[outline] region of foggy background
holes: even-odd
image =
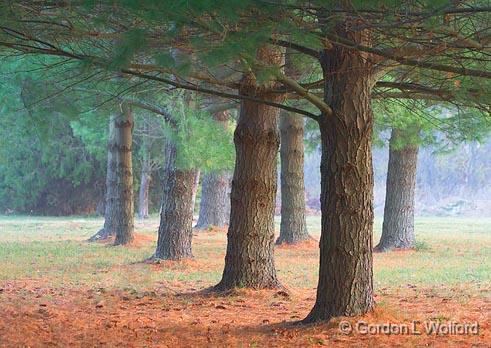
[[[491,136],[487,141],[480,144],[476,142],[460,144],[457,148],[449,153],[443,153],[440,149],[431,146],[419,148],[418,162],[415,213],[419,216],[464,216],[491,217]],[[385,192],[385,185],[389,153],[388,146],[382,147],[373,147],[373,161],[375,185],[374,190],[374,203],[375,213],[378,217],[383,215]],[[307,201],[310,209],[320,210],[319,196],[320,192],[320,150],[305,154],[305,180]]]

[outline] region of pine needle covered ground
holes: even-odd
[[[382,346],[413,346],[433,344],[444,346],[487,346],[491,343],[489,318],[491,314],[491,219],[437,218],[416,218],[417,250],[373,255],[377,309],[364,317],[348,319],[354,329],[357,322],[406,324],[418,319],[422,335],[363,334],[355,330],[347,335],[339,330],[340,317],[328,324],[306,327],[293,324],[306,316],[314,303],[318,263],[318,247],[315,241],[292,247],[283,246],[276,249],[276,267],[285,289],[255,292],[241,289],[225,297],[200,292],[219,281],[223,266],[226,243],[226,229],[195,231],[193,247],[195,260],[155,264],[143,263],[154,252],[159,219],[155,217],[136,224],[137,237],[134,245],[128,248],[85,242],[103,223],[102,219],[80,218],[0,217],[0,347],[77,346],[165,347],[190,346],[235,346],[248,347],[341,345]],[[480,323],[479,335],[427,335],[423,324],[427,322]],[[308,217],[310,235],[319,238],[320,217]],[[381,221],[376,221],[375,243],[379,239]]]

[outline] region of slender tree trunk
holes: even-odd
[[[201,171],[198,169],[196,170],[195,171],[195,175],[193,183],[192,196],[192,212],[194,218],[194,213],[196,201],[197,194],[199,186],[199,183],[201,175]]]
[[[321,204],[322,218],[320,248],[320,266],[316,302],[305,322],[325,320],[338,316],[357,316],[371,311],[374,305],[373,292],[372,256],[373,200],[373,176],[371,156],[371,141],[373,121],[370,102],[370,96],[375,80],[368,57],[363,53],[336,46],[332,49],[324,51],[321,60],[325,81],[325,100],[333,111],[333,115],[323,115],[319,122],[321,133],[322,150],[321,167]],[[337,34],[352,41],[366,45],[364,37],[361,33],[346,33],[341,27]]]
[[[224,227],[228,222],[227,202],[229,199],[228,191],[229,183],[229,176],[227,173],[217,172],[210,172],[203,175],[200,209],[198,221],[195,227],[198,229],[205,229],[211,226]]]
[[[142,150],[141,171],[139,192],[138,201],[138,215],[140,219],[148,218],[149,214],[149,190],[152,177],[151,152],[151,146],[149,138],[149,128],[147,120],[143,118],[142,127]]]
[[[114,245],[125,245],[131,243],[134,238],[134,207],[133,184],[132,153],[132,143],[133,117],[131,108],[126,104],[122,104],[122,113],[116,118],[115,125],[115,140],[114,145],[116,157],[116,191],[117,199],[113,202],[114,216],[115,220],[113,222],[116,234]]]
[[[179,260],[193,257],[192,252],[192,237],[193,191],[196,175],[196,170],[183,170],[176,167],[176,162],[177,150],[176,145],[172,140],[168,140],[166,144],[165,172],[160,224],[158,234],[157,248],[154,257],[155,259]]]
[[[146,168],[145,169],[142,167],[140,187],[139,190],[139,210],[138,214],[140,218],[144,219],[149,217],[149,191],[151,180],[151,171]]]
[[[144,152],[142,162],[140,183],[139,194],[139,202],[138,207],[139,209],[138,214],[140,218],[148,218],[149,214],[149,189],[151,181],[151,174],[152,172],[150,160],[150,155],[144,143]]]
[[[103,228],[98,231],[97,233],[90,237],[88,241],[92,242],[100,240],[105,240],[115,235],[115,231],[113,223],[114,219],[113,212],[114,214],[113,204],[116,199],[116,169],[114,149],[115,135],[115,127],[116,115],[110,117],[109,122],[109,129],[107,149],[107,168],[106,172],[105,195],[104,218],[105,219]]]
[[[279,285],[274,264],[274,213],[277,182],[277,155],[279,143],[279,136],[277,128],[279,109],[250,101],[242,101],[239,119],[234,135],[234,141],[236,148],[236,159],[231,196],[231,207],[230,224],[227,236],[227,248],[224,271],[221,282],[216,286],[216,290],[227,290],[235,287],[266,288],[273,288]],[[239,90],[240,94],[254,96],[258,98],[276,100],[277,97],[266,94],[262,88],[258,87],[252,73],[244,77]],[[269,49],[261,49],[257,57],[267,64],[282,64],[282,53]]]
[[[229,205],[230,198],[229,195],[229,174],[225,172],[211,172],[204,175],[202,183],[202,190],[199,215],[198,221],[195,227],[198,229],[205,229],[211,226],[223,227],[228,223],[230,210]],[[219,123],[225,128],[230,116],[228,110],[225,111],[214,113],[214,120]]]
[[[304,175],[304,145],[303,141],[304,129],[304,122],[303,118],[283,112],[280,118],[280,125],[281,143],[280,147],[281,167],[281,216],[280,235],[275,244],[293,244],[310,239],[307,230],[305,214],[305,198]]]
[[[388,171],[386,185],[386,197],[385,201],[383,226],[381,239],[375,250],[380,251],[388,251],[395,248],[409,249],[413,247],[415,239],[414,230],[414,204],[416,177],[418,149],[418,145],[408,143],[403,131],[393,128],[389,145],[389,156]]]

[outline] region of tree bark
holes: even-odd
[[[279,112],[277,108],[254,102],[242,100],[240,114],[234,136],[234,141],[236,149],[236,160],[231,193],[231,207],[230,224],[227,236],[227,249],[223,274],[220,282],[214,289],[221,291],[236,287],[263,288],[273,288],[279,285],[274,264],[274,218],[275,198],[277,186],[277,155],[279,144],[279,136],[277,126]],[[257,85],[255,78],[252,74],[247,74],[242,81],[238,93],[268,100],[277,100],[278,96],[268,95],[263,88]],[[267,64],[282,64],[282,53],[271,49],[263,48],[258,52],[258,59]]]
[[[413,247],[415,242],[414,227],[414,204],[418,149],[418,145],[409,143],[404,134],[404,131],[393,128],[389,145],[389,156],[388,171],[386,185],[386,196],[384,210],[384,219],[381,239],[376,248],[377,251],[388,251],[395,248],[409,249]]]
[[[112,150],[115,154],[116,188],[116,194],[115,199],[112,203],[114,211],[114,219],[113,223],[116,232],[115,245],[125,245],[131,243],[134,238],[134,207],[133,184],[132,153],[132,143],[133,117],[131,108],[126,104],[121,104],[122,113],[115,119],[115,138],[114,145]]]
[[[228,224],[230,211],[229,206],[230,197],[229,196],[229,187],[230,175],[225,172],[211,172],[204,175],[202,183],[202,189],[200,205],[199,217],[195,228],[200,229],[205,229],[211,226],[222,227]],[[230,116],[228,110],[214,113],[214,120],[219,123],[225,128]]]
[[[158,234],[157,248],[155,253],[154,258],[168,260],[179,260],[193,257],[192,252],[192,244],[193,191],[196,175],[196,170],[183,170],[176,167],[177,149],[176,145],[173,140],[168,140],[166,144],[165,172],[160,224]]]
[[[151,171],[147,168],[142,167],[140,187],[139,190],[139,210],[138,214],[141,219],[149,218],[149,191],[151,180]]]
[[[280,235],[275,244],[293,244],[310,239],[307,230],[305,214],[305,198],[304,175],[304,145],[303,141],[304,129],[304,122],[303,118],[289,114],[285,112],[280,116],[280,127],[281,143],[280,147],[281,169],[281,216]]]
[[[149,129],[148,125],[147,120],[144,119],[142,123],[143,130],[142,135],[142,149],[141,170],[140,183],[138,199],[138,215],[140,219],[148,218],[149,214],[149,190],[152,177],[151,152],[149,137]]]
[[[371,311],[374,305],[373,290],[372,230],[373,226],[373,176],[371,156],[371,143],[373,120],[371,109],[370,96],[375,81],[369,59],[364,53],[334,45],[334,49],[323,51],[321,58],[321,63],[325,80],[325,100],[332,110],[334,115],[322,115],[319,121],[322,147],[321,168],[321,209],[322,213],[319,280],[315,306],[304,321],[311,322],[328,319],[338,316],[357,316]],[[337,35],[366,46],[364,33],[345,32],[346,26],[340,26],[337,30]]]
[[[104,227],[88,239],[89,243],[100,240],[105,240],[115,235],[115,231],[113,223],[114,219],[113,212],[114,214],[113,203],[115,202],[116,192],[116,166],[114,160],[115,125],[116,118],[115,114],[109,118],[109,129],[107,149],[107,160],[105,190],[104,223]]]
[[[205,173],[203,177],[201,198],[199,216],[198,221],[195,228],[200,229],[205,229],[211,226],[222,227],[228,223],[227,201],[229,200],[228,190],[229,184],[229,177],[228,173],[216,172]]]
[[[195,174],[193,182],[192,197],[192,212],[194,218],[194,213],[195,209],[196,199],[199,186],[199,183],[201,175],[201,172],[198,168],[196,171],[195,169]]]

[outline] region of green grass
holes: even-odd
[[[223,233],[204,232],[195,237],[194,247],[195,262],[165,264],[157,267],[139,262],[151,256],[154,250],[154,244],[150,242],[139,248],[114,247],[96,243],[86,243],[85,240],[102,226],[103,220],[99,218],[57,218],[9,216],[0,218],[0,282],[29,279],[44,280],[54,287],[86,285],[95,287],[146,290],[152,289],[162,284],[184,283],[188,287],[202,288],[218,282],[222,271],[226,237]],[[377,290],[388,288],[393,289],[414,286],[429,288],[460,287],[473,291],[488,287],[491,282],[491,219],[431,218],[416,218],[417,250],[410,252],[394,252],[374,255],[374,279]],[[281,249],[276,250],[276,263],[281,281],[288,286],[299,288],[313,288],[317,285],[318,249]],[[155,235],[159,220],[155,217],[143,222],[137,220],[136,229],[139,233]],[[320,217],[312,216],[307,221],[311,235],[318,239],[320,234]],[[381,220],[375,220],[374,242],[380,238]]]

